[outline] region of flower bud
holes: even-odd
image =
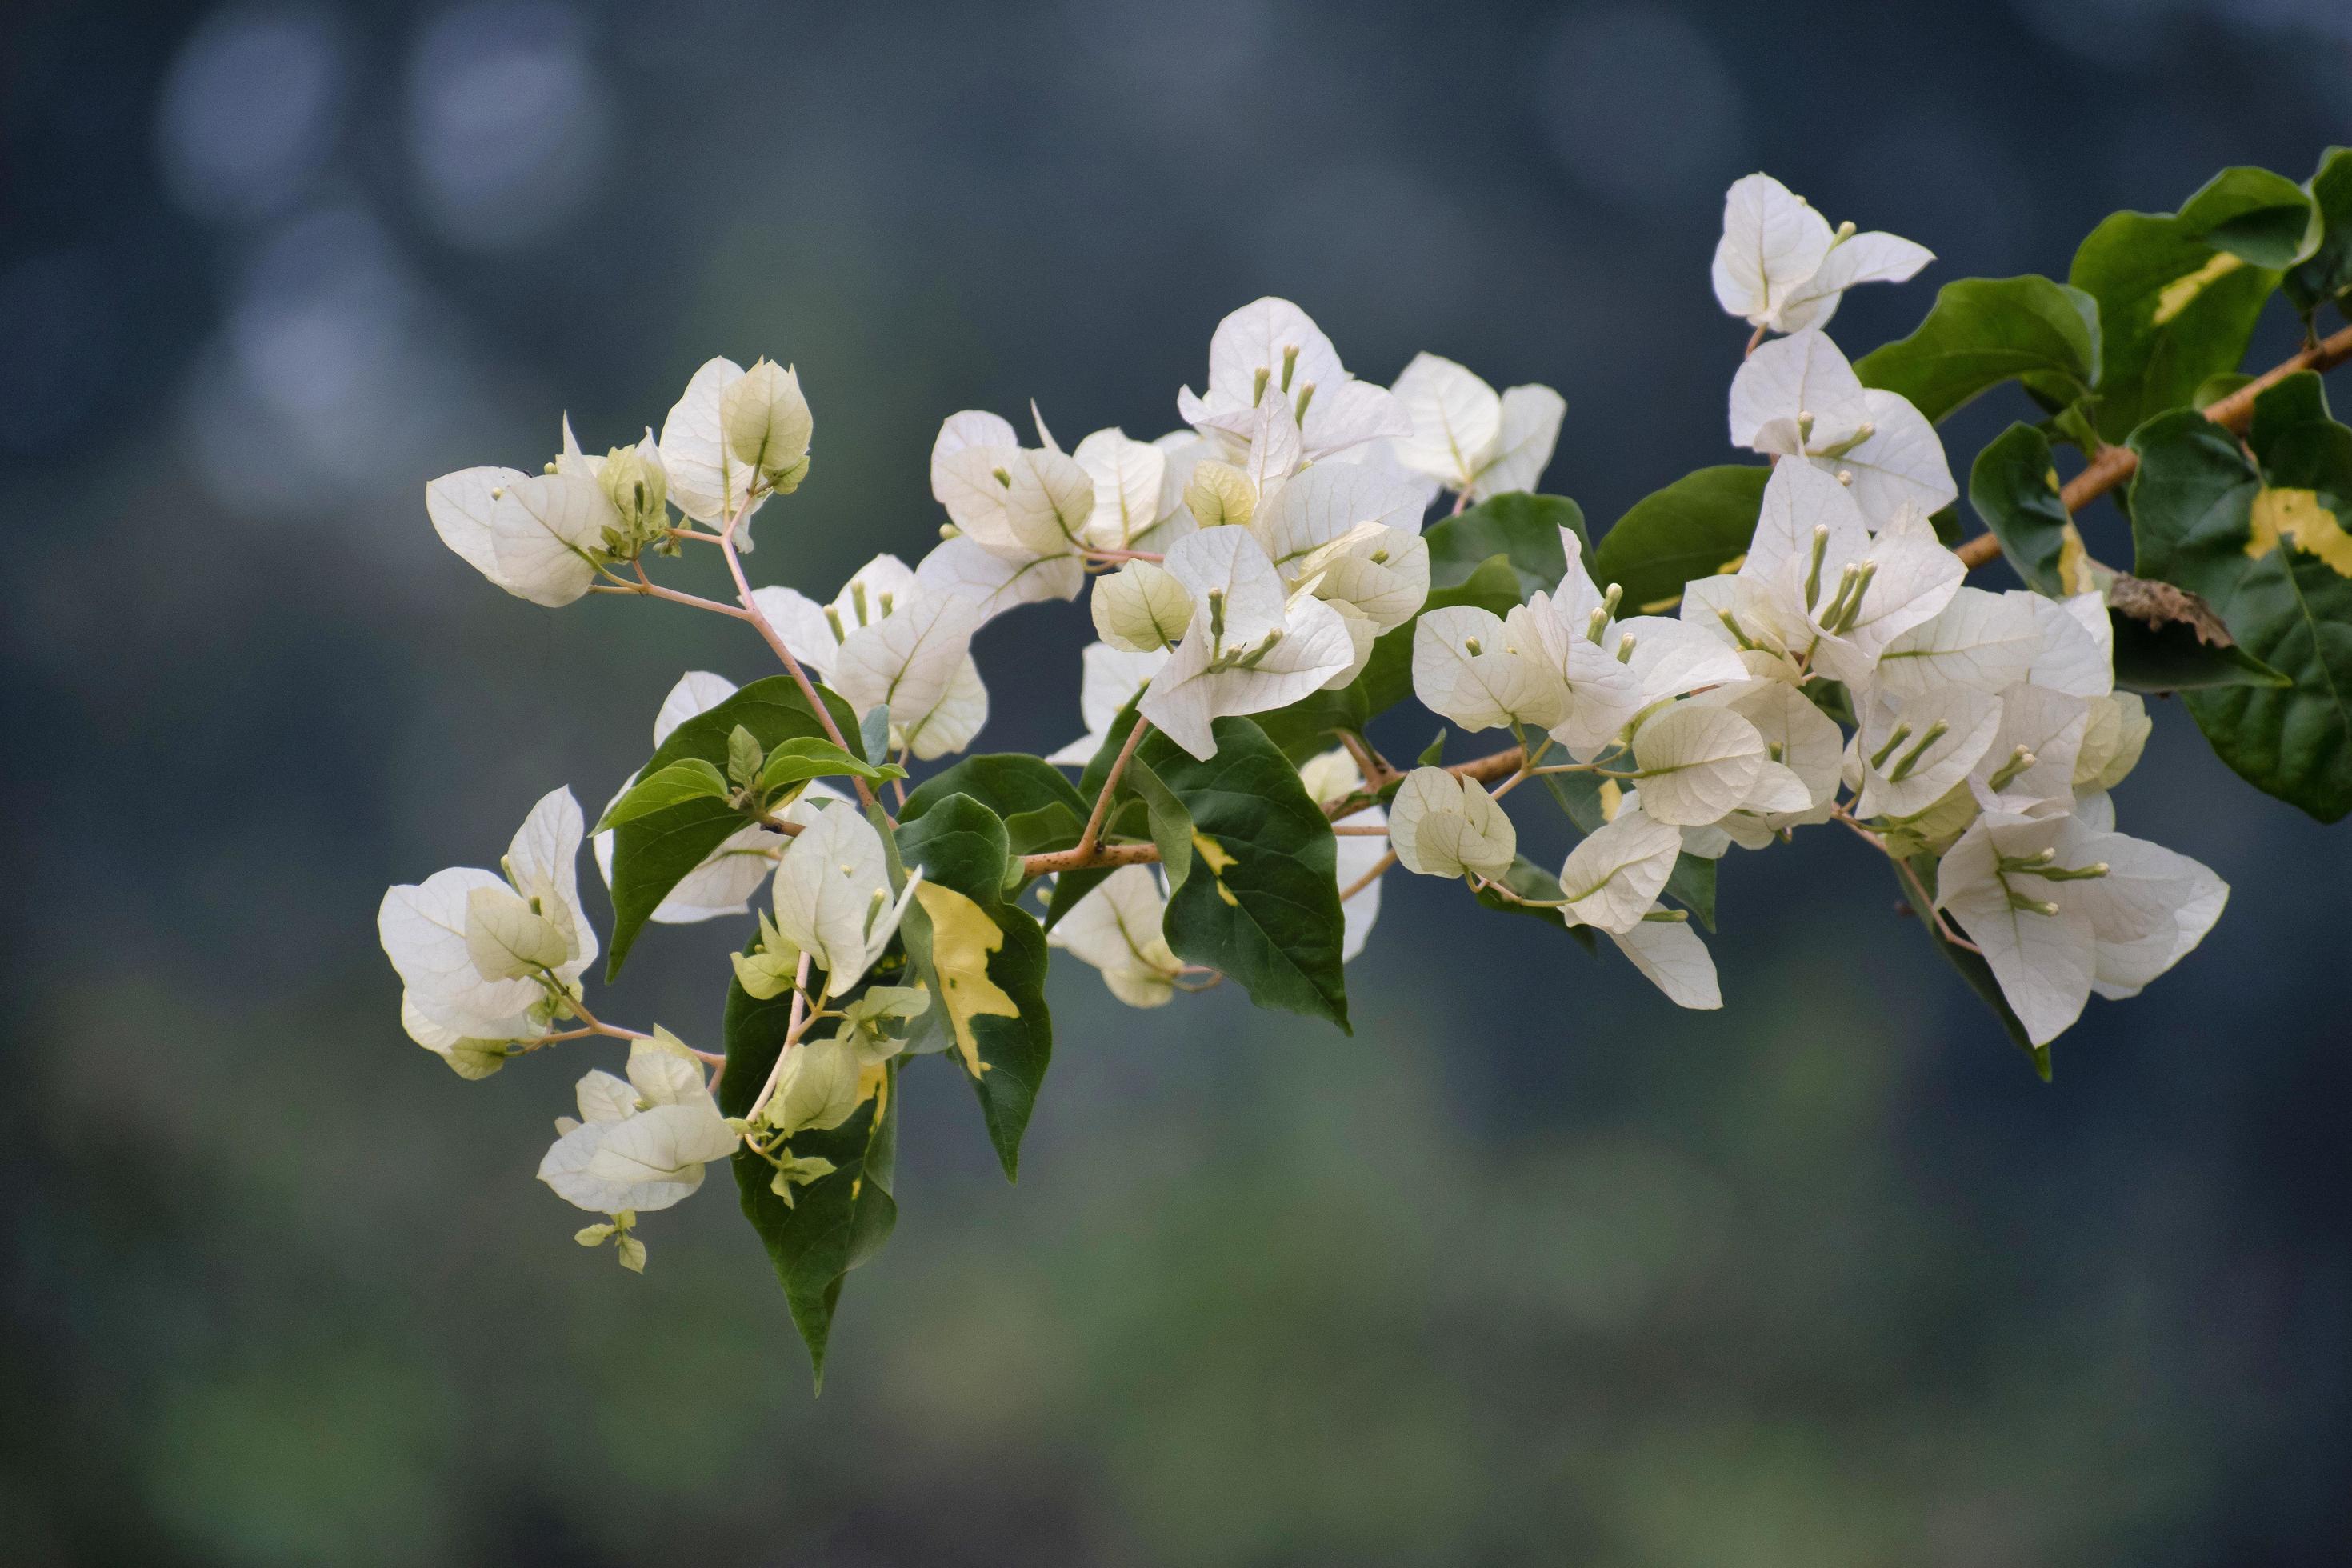
[[[1124,651],[1145,652],[1169,646],[1182,636],[1193,613],[1191,595],[1179,580],[1163,567],[1149,562],[1135,562],[1096,581],[1090,605],[1097,630],[1105,642]]]
[[[861,1065],[853,1048],[838,1040],[807,1041],[786,1049],[773,1091],[759,1116],[765,1125],[789,1134],[806,1130],[828,1130],[846,1121],[863,1100],[860,1091]]]
[[[612,449],[601,466],[596,479],[620,515],[623,536],[634,542],[647,542],[662,536],[668,528],[667,472],[654,448],[642,447]]]
[[[725,389],[720,397],[720,425],[730,457],[754,470],[761,482],[775,493],[791,493],[805,476],[814,418],[793,372],[762,359]]]

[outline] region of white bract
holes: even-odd
[[[799,662],[824,677],[861,715],[883,705],[891,710],[892,743],[927,760],[961,750],[970,744],[988,718],[988,694],[968,648],[983,618],[980,606],[969,599],[925,587],[898,558],[885,554],[862,566],[828,605],[820,605],[790,587],[773,586],[757,590],[753,600]]]
[[[1155,867],[1128,866],[1116,869],[1066,912],[1048,933],[1048,942],[1097,969],[1113,995],[1129,1005],[1140,1008],[1157,1007],[1171,1000],[1181,967],[1161,932],[1167,900]]]
[[[1372,834],[1339,834],[1335,839],[1335,880],[1343,896],[1342,963],[1351,962],[1363,951],[1381,910],[1381,879],[1374,875],[1387,853],[1384,837]],[[1364,778],[1357,763],[1344,748],[1336,748],[1310,758],[1299,767],[1300,780],[1310,798],[1328,810],[1363,791]],[[1347,823],[1359,827],[1386,827],[1389,818],[1384,807],[1372,804],[1349,812]]]
[[[1081,650],[1080,713],[1087,732],[1046,756],[1048,763],[1085,766],[1103,745],[1119,712],[1139,694],[1170,658],[1165,650],[1133,652],[1097,641]]]
[[[880,957],[898,929],[921,877],[913,871],[895,903],[892,900],[886,851],[877,830],[853,805],[835,802],[817,808],[813,824],[791,840],[778,864],[773,883],[774,923],[784,938],[824,970],[824,995],[845,995]]]
[[[1476,502],[1497,494],[1534,489],[1552,455],[1566,405],[1556,390],[1538,384],[1514,386],[1499,395],[1488,383],[1453,360],[1424,353],[1415,356],[1391,388],[1412,423],[1412,434],[1395,441],[1393,449],[1402,466]]]
[[[525,1040],[548,1032],[576,994],[576,982],[600,950],[577,890],[576,857],[585,825],[570,790],[561,788],[538,801],[514,837],[503,863],[504,876],[469,867],[443,870],[418,885],[394,886],[382,900],[377,921],[382,945],[404,982],[404,1014],[417,1042],[453,1060],[462,1043]]]
[[[1477,781],[1461,778],[1439,767],[1421,766],[1406,775],[1392,801],[1387,826],[1398,860],[1411,872],[1455,879],[1472,874],[1497,879],[1508,872],[1517,856],[1517,835],[1509,818]]]
[[[1097,510],[1097,479],[1076,459],[1055,447],[1039,425],[1045,447],[1024,449],[1012,424],[985,411],[963,411],[944,420],[934,444],[930,464],[931,493],[950,515],[954,531],[918,568],[926,589],[970,600],[986,618],[1019,604],[1074,597],[1084,583],[1084,552]]]
[[[1883,527],[1906,506],[1927,517],[1954,502],[1958,494],[1940,440],[1925,416],[1898,394],[1863,386],[1843,353],[1817,329],[1764,344],[1744,362],[1733,381],[1729,401],[1730,440],[1737,446],[1818,468],[1849,488],[1870,526]]]
[[[1355,643],[1340,613],[1306,591],[1286,595],[1282,579],[1257,539],[1244,527],[1208,528],[1178,541],[1167,553],[1166,566],[1193,598],[1193,618],[1183,640],[1154,678],[1138,710],[1193,756],[1206,760],[1217,752],[1211,723],[1217,717],[1261,712],[1300,700],[1359,662]]]
[[[692,1194],[703,1182],[705,1163],[731,1155],[739,1140],[711,1100],[699,1061],[665,1030],[632,1043],[625,1080],[601,1071],[589,1072],[577,1085],[578,1119],[559,1119],[559,1136],[542,1161],[537,1175],[561,1196],[580,1208],[615,1215],[664,1209]]]
[[[1786,333],[1828,322],[1847,288],[1865,282],[1908,280],[1935,257],[1925,247],[1885,232],[1856,233],[1852,222],[1833,227],[1802,198],[1760,172],[1735,182],[1727,192],[1722,236],[1715,253],[1712,273],[1716,296],[1725,310],[1759,328]]]
[[[1286,406],[1300,455],[1310,463],[1375,439],[1412,436],[1412,421],[1388,390],[1356,379],[1346,370],[1329,340],[1296,303],[1266,297],[1231,313],[1219,323],[1212,338],[1207,393],[1198,396],[1188,386],[1180,393],[1178,406],[1181,418],[1230,452],[1266,440],[1261,408],[1271,400]]]

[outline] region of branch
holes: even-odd
[[[1151,725],[1139,714],[1130,727],[1129,734],[1107,775],[1074,852],[1082,858],[1091,853],[1097,845],[1114,795],[1134,752]]]
[[[2242,432],[2250,423],[2255,399],[2263,392],[2290,375],[2305,370],[2326,372],[2352,359],[2352,327],[2347,327],[2304,349],[2235,392],[2202,408],[2207,418],[2234,432]],[[2105,447],[2063,489],[2061,499],[2071,514],[2129,480],[2137,469],[2137,457],[2127,446]],[[1999,539],[1990,532],[1968,540],[1956,552],[1970,570],[1987,564],[2000,555]]]

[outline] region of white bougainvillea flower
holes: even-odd
[[[2136,768],[2153,727],[2142,698],[2134,692],[2118,692],[2089,700],[2090,709],[2084,736],[2077,755],[2074,786],[2079,797],[2110,791]]]
[[[1646,718],[1633,734],[1633,749],[1641,784],[1642,810],[1654,822],[1675,826],[1706,826],[1750,805],[1774,810],[1804,810],[1811,799],[1801,782],[1791,794],[1779,790],[1760,802],[1754,799],[1769,762],[1765,742],[1752,722],[1727,707],[1679,701]]]
[[[1161,933],[1167,899],[1153,867],[1138,865],[1118,868],[1071,908],[1048,933],[1049,944],[1069,952],[1098,971],[1114,997],[1137,1008],[1157,1007],[1171,1000],[1181,966]]]
[[[731,1155],[739,1140],[711,1100],[700,1063],[667,1031],[657,1031],[654,1038],[633,1041],[625,1080],[598,1070],[583,1077],[575,1091],[581,1117],[558,1121],[559,1136],[543,1159],[537,1175],[559,1195],[580,1208],[612,1215],[664,1209],[692,1194],[703,1182],[706,1163]]]
[[[1876,697],[1862,716],[1853,749],[1860,776],[1857,810],[1864,817],[1905,818],[1924,811],[1969,777],[1990,750],[2000,722],[2001,704],[1998,698],[1965,686],[1945,686],[1897,702]]]
[[[1766,344],[1747,359],[1733,379],[1729,402],[1731,439],[1735,445],[1820,468],[1850,488],[1866,521],[1883,527],[1906,504],[1929,516],[1954,501],[1958,494],[1940,440],[1930,423],[1910,403],[1893,392],[1864,388],[1836,345],[1815,329]]]
[[[1570,925],[1582,924],[1620,934],[1632,931],[1656,904],[1683,847],[1683,834],[1676,827],[1655,820],[1638,803],[1622,805],[1613,817],[1577,845],[1567,858],[1559,876],[1565,903],[1562,915]]]
[[[1136,653],[1097,641],[1081,651],[1080,712],[1087,732],[1046,756],[1047,763],[1084,767],[1102,746],[1119,713],[1170,658],[1165,648]]]
[[[1458,605],[1427,610],[1415,621],[1412,673],[1415,694],[1424,707],[1471,732],[1515,723],[1549,730],[1559,722],[1567,708],[1567,688],[1544,643],[1542,624],[1515,613],[1510,623],[1475,605]],[[1584,658],[1597,671],[1612,661],[1596,647]]]
[[[1534,595],[1507,623],[1515,633],[1529,632],[1564,686],[1563,711],[1550,731],[1579,760],[1588,760],[1616,739],[1644,710],[1684,694],[1749,679],[1747,668],[1718,636],[1668,618],[1643,616],[1615,618],[1620,592],[1600,588],[1584,565],[1580,535],[1564,527],[1559,533],[1567,567],[1553,593]]]
[[[499,467],[475,467],[442,476],[427,483],[425,493],[428,516],[441,542],[495,584],[511,594],[527,598],[531,596],[500,568],[497,556],[493,519],[504,492],[530,477],[520,470]]]
[[[1444,488],[1440,480],[1405,466],[1402,455],[1402,439],[1385,437],[1345,449],[1322,459],[1323,463],[1360,466],[1405,487],[1414,495],[1423,514]]]
[[[1097,550],[1151,549],[1154,530],[1174,509],[1162,509],[1169,453],[1156,443],[1135,440],[1115,427],[1095,431],[1079,442],[1070,457],[1090,478],[1094,488],[1094,508],[1081,530],[1081,542]]]
[[[2046,1044],[2074,1023],[2095,989],[2105,994],[2129,995],[2160,974],[2200,942],[2226,903],[2227,886],[2200,863],[2152,844],[2090,826],[2074,816],[2033,816],[1988,811],[1970,826],[1938,865],[1937,901],[1981,949],[2005,997],[2035,1045]]]
[[[664,419],[657,446],[668,479],[669,499],[689,518],[719,527],[739,512],[743,516],[735,534],[737,548],[749,552],[752,546],[748,522],[759,503],[752,494],[761,480],[756,466],[736,454],[728,437],[728,393],[745,378],[745,369],[728,358],[716,357],[700,365]]]
[[[1478,502],[1505,492],[1532,490],[1550,460],[1564,412],[1564,402],[1553,388],[1538,384],[1517,385],[1499,395],[1482,378],[1454,361],[1423,352],[1412,359],[1391,389],[1412,423],[1412,434],[1396,441],[1393,447],[1402,465]]]
[[[1369,468],[1340,464],[1312,467],[1284,486],[1270,504],[1255,509],[1247,525],[1291,591],[1310,591],[1349,620],[1357,657],[1330,680],[1335,687],[1353,679],[1369,655],[1372,638],[1410,620],[1426,602],[1430,579],[1428,550],[1419,532],[1423,509],[1416,492]]]
[[[1906,281],[1935,258],[1925,247],[1885,232],[1856,233],[1851,222],[1833,228],[1815,209],[1772,177],[1759,173],[1737,180],[1727,192],[1722,236],[1715,254],[1712,273],[1716,296],[1725,310],[1757,326],[1785,333],[1826,323],[1836,310],[1844,289],[1862,283]]]
[[[496,489],[488,518],[491,552],[497,569],[491,579],[516,595],[547,606],[562,606],[583,597],[596,578],[599,562],[620,535],[623,519],[600,482],[587,476],[558,473],[529,477]]]
[[[1676,1005],[1692,1010],[1717,1010],[1722,1003],[1717,970],[1703,940],[1680,913],[1654,908],[1623,931],[1603,931],[1637,969]]]
[[[919,570],[926,587],[973,600],[986,617],[1022,603],[1073,598],[1083,584],[1085,536],[1097,510],[1096,479],[1075,458],[1054,448],[1024,449],[1012,424],[985,411],[963,411],[944,420],[934,444],[930,468],[932,494],[947,510],[958,533],[927,554]]]
[[[478,1042],[526,1039],[547,1032],[556,1008],[574,992],[576,980],[598,953],[597,938],[578,896],[576,857],[585,825],[569,788],[553,791],[536,804],[509,845],[503,878],[486,870],[459,867],[436,873],[421,884],[393,886],[380,903],[379,941],[404,984],[404,1008],[430,1027],[415,1037],[446,1057],[448,1035]]]
[[[1161,651],[1177,642],[1190,624],[1193,606],[1188,590],[1161,565],[1139,560],[1097,579],[1090,595],[1089,610],[1101,639],[1116,649],[1139,654]]]
[[[1411,436],[1412,421],[1389,391],[1349,375],[1330,342],[1299,307],[1285,299],[1263,298],[1221,320],[1212,338],[1207,395],[1196,395],[1188,385],[1179,395],[1179,415],[1196,429],[1242,442],[1251,439],[1257,409],[1272,397],[1288,404],[1300,436],[1302,457],[1313,462],[1371,440]]]
[[[1685,830],[1685,847],[1695,853],[1717,854],[1732,843],[1751,850],[1764,847],[1788,828],[1828,820],[1841,784],[1844,738],[1837,725],[1794,685],[1768,678],[1702,693],[1696,700],[1727,708],[1752,724],[1764,742],[1766,761],[1747,805],[1719,819],[1719,839],[1702,829]],[[1803,805],[1773,809],[1771,803],[1795,800],[1787,780],[1792,777],[1802,792]]]
[[[1355,889],[1342,903],[1343,925],[1342,963],[1351,962],[1362,952],[1381,910],[1381,879],[1370,877],[1387,853],[1386,839],[1374,834],[1341,834],[1335,837],[1335,881],[1341,892]],[[1363,778],[1358,764],[1344,748],[1335,748],[1308,759],[1299,769],[1301,783],[1311,798],[1327,809],[1363,790]],[[1350,826],[1386,827],[1389,818],[1384,809],[1375,804],[1352,812],[1347,819]]]
[[[2029,600],[2039,644],[2025,679],[2035,686],[2089,700],[2108,696],[2114,690],[2113,626],[2102,595],[2090,591],[2061,600],[2014,590]]]
[[[757,823],[750,823],[720,844],[701,864],[677,883],[649,917],[656,923],[684,924],[749,912],[751,899],[772,870],[784,837]],[[732,682],[709,671],[691,671],[681,677],[661,704],[653,729],[654,745],[662,746],[680,723],[717,706],[738,689]],[[820,780],[809,783],[788,808],[772,814],[806,826],[820,803],[844,798],[837,790]],[[614,848],[614,829],[593,835],[591,847],[603,879],[610,886]],[[607,810],[632,788],[638,775],[633,773],[608,803]]]
[[[2000,721],[1985,752],[1967,776],[1970,793],[1981,809],[2021,814],[2050,806],[2072,808],[2074,792],[2074,778],[2091,710],[2088,699],[2023,682],[2001,693]]]
[[[773,887],[774,921],[781,934],[825,970],[824,995],[843,995],[860,980],[887,947],[921,879],[915,871],[894,904],[891,897],[886,854],[878,834],[857,809],[845,803],[820,806],[808,827],[791,840],[778,864]]]
[[[986,721],[987,693],[968,647],[983,617],[975,602],[927,588],[896,556],[877,556],[854,574],[830,605],[819,605],[792,588],[772,585],[755,591],[754,601],[799,661],[817,671],[862,714],[886,703],[891,710],[893,742],[927,760],[964,749]]]
[[[1877,660],[1873,682],[1887,697],[1906,700],[1945,687],[1959,686],[1995,694],[2030,678],[2044,645],[2042,624],[2035,606],[2041,596],[2023,591],[2000,593],[1963,586],[1936,616],[1890,641]]]
[[[755,1120],[762,1126],[790,1134],[806,1131],[826,1131],[845,1121],[866,1100],[870,1081],[860,1051],[851,1041],[836,1038],[805,1041],[787,1051],[780,1064],[773,1089],[758,1109]]]
[[[1473,874],[1500,879],[1510,868],[1517,856],[1516,832],[1509,817],[1479,784],[1431,765],[1413,769],[1400,784],[1387,822],[1391,842],[1401,864],[1417,874],[1451,878]]]
[[[1167,553],[1165,565],[1193,597],[1193,619],[1181,644],[1151,681],[1138,710],[1189,752],[1205,761],[1216,752],[1211,723],[1215,717],[1265,711],[1300,700],[1348,668],[1356,658],[1354,643],[1340,613],[1305,592],[1286,596],[1280,574],[1248,529],[1209,528],[1178,541]]]

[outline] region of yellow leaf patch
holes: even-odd
[[[2244,265],[2239,257],[2227,252],[2218,253],[2204,266],[2165,287],[2159,293],[2152,320],[2155,326],[2166,325],[2189,306],[2208,285]]]
[[[988,958],[1003,945],[1003,932],[977,903],[954,889],[926,880],[916,888],[915,898],[931,924],[932,959],[960,1053],[975,1078],[991,1069],[980,1058],[971,1021],[980,1016],[1019,1017],[1019,1006],[987,975]]]
[[[2347,534],[2335,513],[2321,506],[2315,492],[2310,489],[2264,489],[2256,495],[2250,512],[2250,536],[2244,552],[2257,561],[2270,554],[2283,539],[2295,548],[2315,556],[2341,576],[2352,577],[2352,536]]]

